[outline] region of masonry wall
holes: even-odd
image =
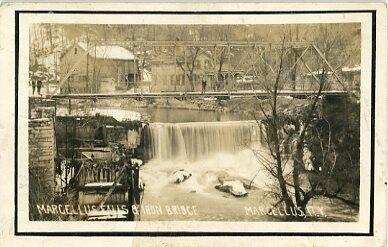
[[[29,191],[30,213],[30,220],[42,219],[37,213],[37,205],[43,205],[51,204],[53,201],[55,185],[55,165],[54,161],[55,153],[55,146],[53,118],[38,118],[38,119],[29,119]]]

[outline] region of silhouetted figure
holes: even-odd
[[[35,93],[36,85],[36,81],[34,80],[32,80],[32,86],[33,96]]]
[[[130,73],[128,73],[127,76],[127,88],[129,89],[131,84],[133,81]]]
[[[39,96],[41,93],[42,82],[43,81],[39,80],[37,82],[37,92]]]
[[[206,90],[206,82],[205,78],[202,78],[202,94],[204,94]]]

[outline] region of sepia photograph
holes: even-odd
[[[360,192],[360,166],[371,166],[360,161],[360,131],[361,63],[361,26],[360,22],[294,24],[79,24],[41,22],[29,24],[29,47],[29,80],[20,82],[21,87],[28,88],[28,213],[30,221],[187,221],[278,222],[357,222],[359,218]]]
[[[387,9],[385,4],[355,4],[197,3],[120,3],[18,4],[0,5],[0,66],[1,70],[0,159],[0,246],[189,246],[386,246],[387,138],[386,124],[388,119],[387,102]]]

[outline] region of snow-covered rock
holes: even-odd
[[[215,186],[215,188],[221,191],[230,193],[235,196],[238,197],[245,196],[248,194],[244,187],[244,184],[239,180],[234,180],[232,181],[226,181],[222,184],[219,184]]]
[[[171,175],[171,181],[175,183],[181,183],[186,180],[192,176],[192,174],[187,171],[186,171],[183,169],[176,171]]]
[[[140,159],[133,158],[131,159],[132,163],[133,164],[139,166],[143,165],[143,161]]]
[[[224,171],[222,171],[218,173],[218,180],[220,184],[224,184],[227,181],[236,181],[236,180],[240,181],[243,185],[245,189],[254,189],[259,187],[252,181],[248,179],[244,178],[240,176],[233,176]]]
[[[296,128],[295,125],[291,124],[286,124],[284,127],[284,128],[287,132],[294,131],[295,131]]]

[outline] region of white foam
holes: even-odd
[[[166,161],[154,159],[146,163],[142,168],[140,175],[146,182],[148,189],[152,190],[156,193],[162,190],[164,186],[168,186],[170,181],[169,177],[175,170],[184,169],[191,172],[192,176],[184,182],[176,186],[178,188],[187,192],[193,192],[207,194],[213,189],[215,185],[219,183],[218,178],[221,175],[226,173],[233,177],[237,177],[251,181],[253,178],[253,184],[261,189],[266,190],[268,185],[274,181],[273,178],[269,178],[262,165],[257,160],[252,151],[247,148],[236,153],[219,153],[210,157],[192,162],[183,161],[179,159]]]

